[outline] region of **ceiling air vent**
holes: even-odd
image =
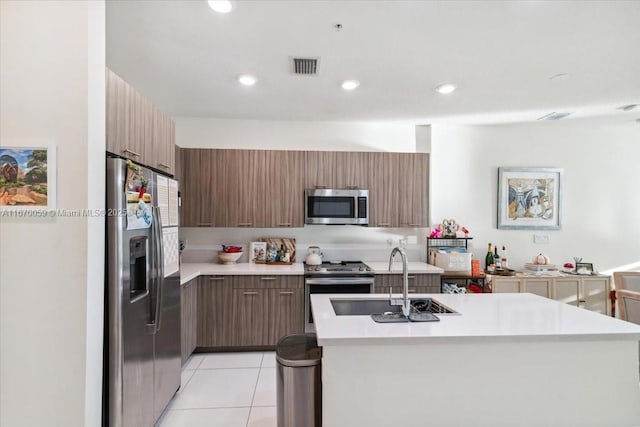
[[[291,73],[295,75],[318,75],[320,57],[313,58],[311,57],[306,58],[298,57],[290,57],[291,67]]]
[[[570,115],[572,113],[561,113],[553,112],[536,119],[539,120],[559,120],[564,118]]]

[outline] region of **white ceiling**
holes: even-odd
[[[281,120],[339,121],[409,121],[417,123],[489,123],[530,121],[550,112],[573,112],[571,118],[608,116],[611,120],[633,122],[640,117],[640,107],[627,113],[616,109],[623,105],[640,103],[640,1],[236,1],[234,11],[225,15],[212,11],[205,0],[177,1],[107,1],[107,65],[170,115],[179,116]],[[289,56],[320,56],[320,75],[315,77],[290,75]],[[242,73],[255,74],[260,81],[253,87],[241,87],[235,78]],[[447,97],[432,90],[442,82],[455,82],[459,89]],[[339,85],[346,79],[358,79],[362,85],[353,92],[345,92]],[[566,80],[549,80],[558,73],[570,73]],[[344,27],[339,32],[333,27],[338,23]]]

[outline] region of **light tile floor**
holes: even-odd
[[[227,353],[193,354],[183,367],[182,372],[181,388],[170,403],[161,419],[157,422],[158,427],[276,427],[276,365],[274,352],[247,352],[245,353]]]

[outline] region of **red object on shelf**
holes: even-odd
[[[480,276],[481,273],[480,260],[474,259],[472,259],[471,264],[471,272],[472,276]]]
[[[467,290],[472,293],[482,293],[483,291],[482,287],[474,283],[467,285]]]

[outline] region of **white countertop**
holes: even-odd
[[[409,273],[418,274],[443,274],[444,270],[438,267],[422,262],[408,262],[407,265]],[[384,262],[364,262],[374,270],[375,274],[395,274],[402,273],[402,263],[400,259],[397,259],[393,264],[391,273],[387,270],[389,265],[388,261]]]
[[[368,316],[336,316],[329,299],[388,299],[384,294],[361,294],[337,295],[315,294],[310,297],[319,345],[390,343],[416,343],[436,340],[441,341],[455,341],[475,339],[497,339],[522,340],[551,339],[619,339],[640,340],[640,326],[528,293],[516,294],[446,294],[414,295],[410,297],[430,296],[461,314],[438,315],[440,322],[376,323]]]
[[[289,265],[273,265],[246,263],[241,263],[228,265],[209,263],[183,263],[180,268],[181,278],[181,285],[201,275],[261,275],[265,274],[288,275],[303,275],[303,263],[296,263]]]
[[[181,285],[201,275],[260,275],[265,274],[288,275],[304,275],[304,270],[303,263],[296,263],[289,265],[274,265],[243,263],[228,265],[209,263],[184,263],[180,265],[181,281]],[[437,267],[421,262],[408,262],[409,273],[418,274],[442,274],[443,270]],[[391,274],[388,270],[388,262],[366,262],[374,271],[377,274]],[[402,263],[397,260],[394,264],[392,274],[397,274],[402,272]]]

